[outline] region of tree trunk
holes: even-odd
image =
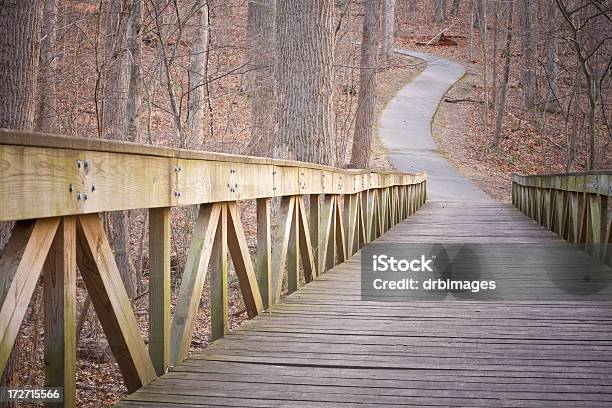
[[[416,18],[417,10],[417,0],[408,0],[410,1],[409,8],[409,18],[414,19]]]
[[[393,54],[394,35],[395,17],[395,0],[382,0],[384,4],[384,10],[382,14],[383,18],[382,29],[383,27],[383,32],[382,53],[386,59],[390,59]]]
[[[499,40],[498,42],[499,34],[499,14],[500,10],[499,6],[499,2],[494,2],[494,22],[493,37],[494,35],[493,44],[492,67],[492,92],[490,104],[494,109],[497,101],[497,73],[499,45]]]
[[[467,58],[469,63],[473,62],[473,38],[474,16],[475,12],[474,1],[476,0],[469,0],[470,2],[469,7],[468,30],[467,53]]]
[[[274,120],[275,112],[273,108],[275,101],[276,88],[274,68],[276,63],[276,30],[275,26],[276,6],[276,0],[249,0],[248,7],[247,30],[248,47],[247,52],[247,73],[243,87],[250,96],[251,116],[251,137],[247,151],[251,155],[271,157],[276,133],[276,128]]]
[[[457,16],[459,11],[460,4],[460,0],[453,0],[453,1],[451,9],[451,15],[453,16]]]
[[[4,128],[25,129],[32,130],[34,125],[36,88],[37,84],[40,43],[39,43],[42,15],[42,0],[4,0],[0,9],[0,61],[0,127]]]
[[[38,106],[36,110],[36,129],[48,133],[57,133],[58,129],[57,106],[56,75],[56,63],[55,44],[56,34],[57,4],[55,0],[46,0],[44,4],[41,35],[38,82],[37,99]]]
[[[505,57],[503,82],[502,87],[502,92],[500,98],[500,103],[497,112],[495,132],[494,133],[493,146],[497,147],[501,139],[502,125],[502,121],[506,106],[509,83],[509,74],[511,58],[512,27],[514,4],[513,0],[509,4],[506,42],[504,52]]]
[[[141,54],[142,0],[132,0],[131,11],[127,31],[127,42],[129,65],[129,80],[126,111],[126,118],[127,140],[134,142],[138,140],[138,113],[140,108],[142,97],[141,68],[142,59]]]
[[[434,0],[434,20],[437,24],[441,22],[443,18],[442,13],[442,0]]]
[[[524,105],[527,110],[532,110],[534,107],[534,89],[535,85],[534,78],[534,73],[533,50],[531,27],[530,0],[520,0],[519,4],[520,6],[521,39],[521,45],[524,61],[522,65],[522,87],[524,94]]]
[[[484,102],[482,113],[482,119],[485,138],[488,134],[487,117],[488,119],[488,74],[487,35],[488,24],[487,15],[487,5],[486,1],[482,1],[480,10],[482,14],[480,16],[480,39],[483,64],[482,62]]]
[[[123,17],[128,15],[128,11],[122,8],[123,2],[119,0],[112,0],[105,12],[106,41],[105,46],[105,66],[103,92],[102,131],[105,138],[115,140],[126,140],[126,114],[128,86],[128,67],[126,55],[126,41],[127,19]],[[135,278],[129,250],[129,221],[127,211],[114,211],[110,215],[113,236],[112,240],[115,258],[126,289],[131,299],[135,295]]]
[[[278,39],[284,39],[277,43],[278,51],[276,69],[278,81],[277,114],[279,143],[275,148],[277,156],[294,158],[302,161],[326,164],[330,164],[332,155],[331,149],[334,129],[333,120],[333,74],[334,52],[333,0],[313,0],[308,2],[278,1],[276,22]]]
[[[43,2],[36,0],[4,0],[0,8],[0,128],[6,128],[32,130],[34,125],[36,89],[39,66],[40,39]],[[17,336],[10,355],[0,379],[0,384],[4,387],[13,387],[19,385],[15,367],[18,361],[20,352],[20,336]],[[13,223],[1,222],[0,227],[0,251],[2,251],[9,238]]]
[[[380,20],[379,20],[381,0],[369,0],[364,3],[364,14],[359,91],[351,158],[349,167],[356,168],[368,168],[371,149],[371,142],[373,129],[375,122],[376,92],[376,76],[380,38]]]
[[[559,92],[557,84],[558,69],[557,60],[557,42],[555,32],[557,28],[556,21],[556,12],[557,6],[555,2],[551,1],[548,7],[548,39],[547,60],[546,69],[548,88],[546,99],[546,104],[545,109],[550,112],[554,112],[561,108],[558,99]]]
[[[207,79],[206,74],[206,68],[208,57],[208,18],[209,8],[207,0],[197,0],[196,6],[197,10],[195,17],[195,21],[196,29],[193,41],[193,46],[190,65],[189,66],[189,107],[188,116],[189,138],[186,142],[186,148],[190,149],[201,148],[204,142],[204,131],[205,127],[204,104],[207,97],[206,88]]]

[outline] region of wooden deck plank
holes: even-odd
[[[541,276],[552,269],[561,273],[608,273],[612,271],[529,219],[509,205],[429,202],[412,216],[394,226],[375,242],[394,243],[470,243],[488,244],[481,257],[500,276],[534,296],[531,301],[438,301],[362,302],[359,254],[338,265],[182,364],[120,403],[119,407],[256,406],[328,407],[400,406],[541,407],[610,406],[612,402],[612,300],[579,301],[560,292],[557,286]]]

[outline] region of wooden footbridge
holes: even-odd
[[[0,221],[18,221],[0,262],[0,370],[4,367],[41,273],[44,285],[46,386],[64,387],[64,406],[75,406],[75,304],[77,265],[130,393],[120,407],[400,406],[533,407],[608,407],[612,405],[612,298],[593,298],[562,289],[566,281],[586,282],[592,276],[604,276],[603,294],[612,256],[608,197],[612,196],[612,172],[549,176],[514,176],[513,206],[491,202],[426,202],[426,175],[339,169],[305,163],[187,151],[125,143],[0,131]],[[501,282],[520,282],[532,296],[519,301],[510,298],[459,301],[452,296],[434,301],[362,301],[359,250],[373,241],[411,246],[424,243],[474,245],[484,266]],[[149,208],[150,297],[148,337],[141,334],[100,219],[100,212]],[[170,207],[200,205],[177,300],[172,314],[170,304]],[[211,331],[216,341],[202,353],[188,355],[203,286],[208,278],[211,289]],[[250,320],[229,334],[227,327],[227,290],[228,254],[232,260]],[[249,253],[237,201],[257,200],[257,249],[254,261]],[[278,214],[271,214],[271,199],[280,197]],[[550,277],[551,271],[563,272],[561,284]]]

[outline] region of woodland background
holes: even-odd
[[[393,95],[423,68],[419,61],[392,55],[392,45],[431,53],[465,64],[468,74],[445,98],[433,123],[434,136],[444,157],[494,198],[509,201],[511,173],[559,173],[612,168],[611,95],[612,2],[608,0],[335,0],[281,1],[267,0],[2,0],[0,10],[0,127],[41,131],[88,138],[102,138],[217,152],[291,158],[343,167],[389,168],[383,149],[376,139],[376,118]],[[81,284],[78,309],[78,399],[81,406],[108,406],[126,394],[119,371]],[[144,211],[104,213],[105,222],[124,281],[146,340],[147,324],[147,217]],[[20,386],[44,384],[42,340],[42,297],[38,288],[1,382]],[[173,291],[179,287],[195,211],[188,208],[172,210]],[[208,294],[203,295],[192,352],[208,345]],[[247,319],[235,278],[231,279],[230,313],[233,326]],[[255,251],[254,202],[240,204],[251,251]],[[11,223],[1,224],[0,250],[10,234]]]

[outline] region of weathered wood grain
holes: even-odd
[[[77,264],[99,320],[103,328],[111,349],[122,373],[123,379],[128,391],[132,392],[154,380],[156,376],[154,368],[146,348],[135,317],[112,252],[103,228],[102,222],[97,214],[79,216],[77,228],[78,241],[77,250]]]
[[[45,262],[43,274],[44,332],[44,343],[45,387],[63,387],[63,403],[47,403],[51,407],[76,407],[76,253],[76,218],[71,216],[62,218]]]
[[[170,264],[171,260],[170,243],[170,207],[149,209],[149,353],[156,372],[158,376],[163,375],[170,363],[170,302],[171,286]]]
[[[53,240],[60,220],[57,218],[32,221],[25,221],[17,223],[0,259],[0,371],[4,371],[5,366],[42,269],[48,252]]]

